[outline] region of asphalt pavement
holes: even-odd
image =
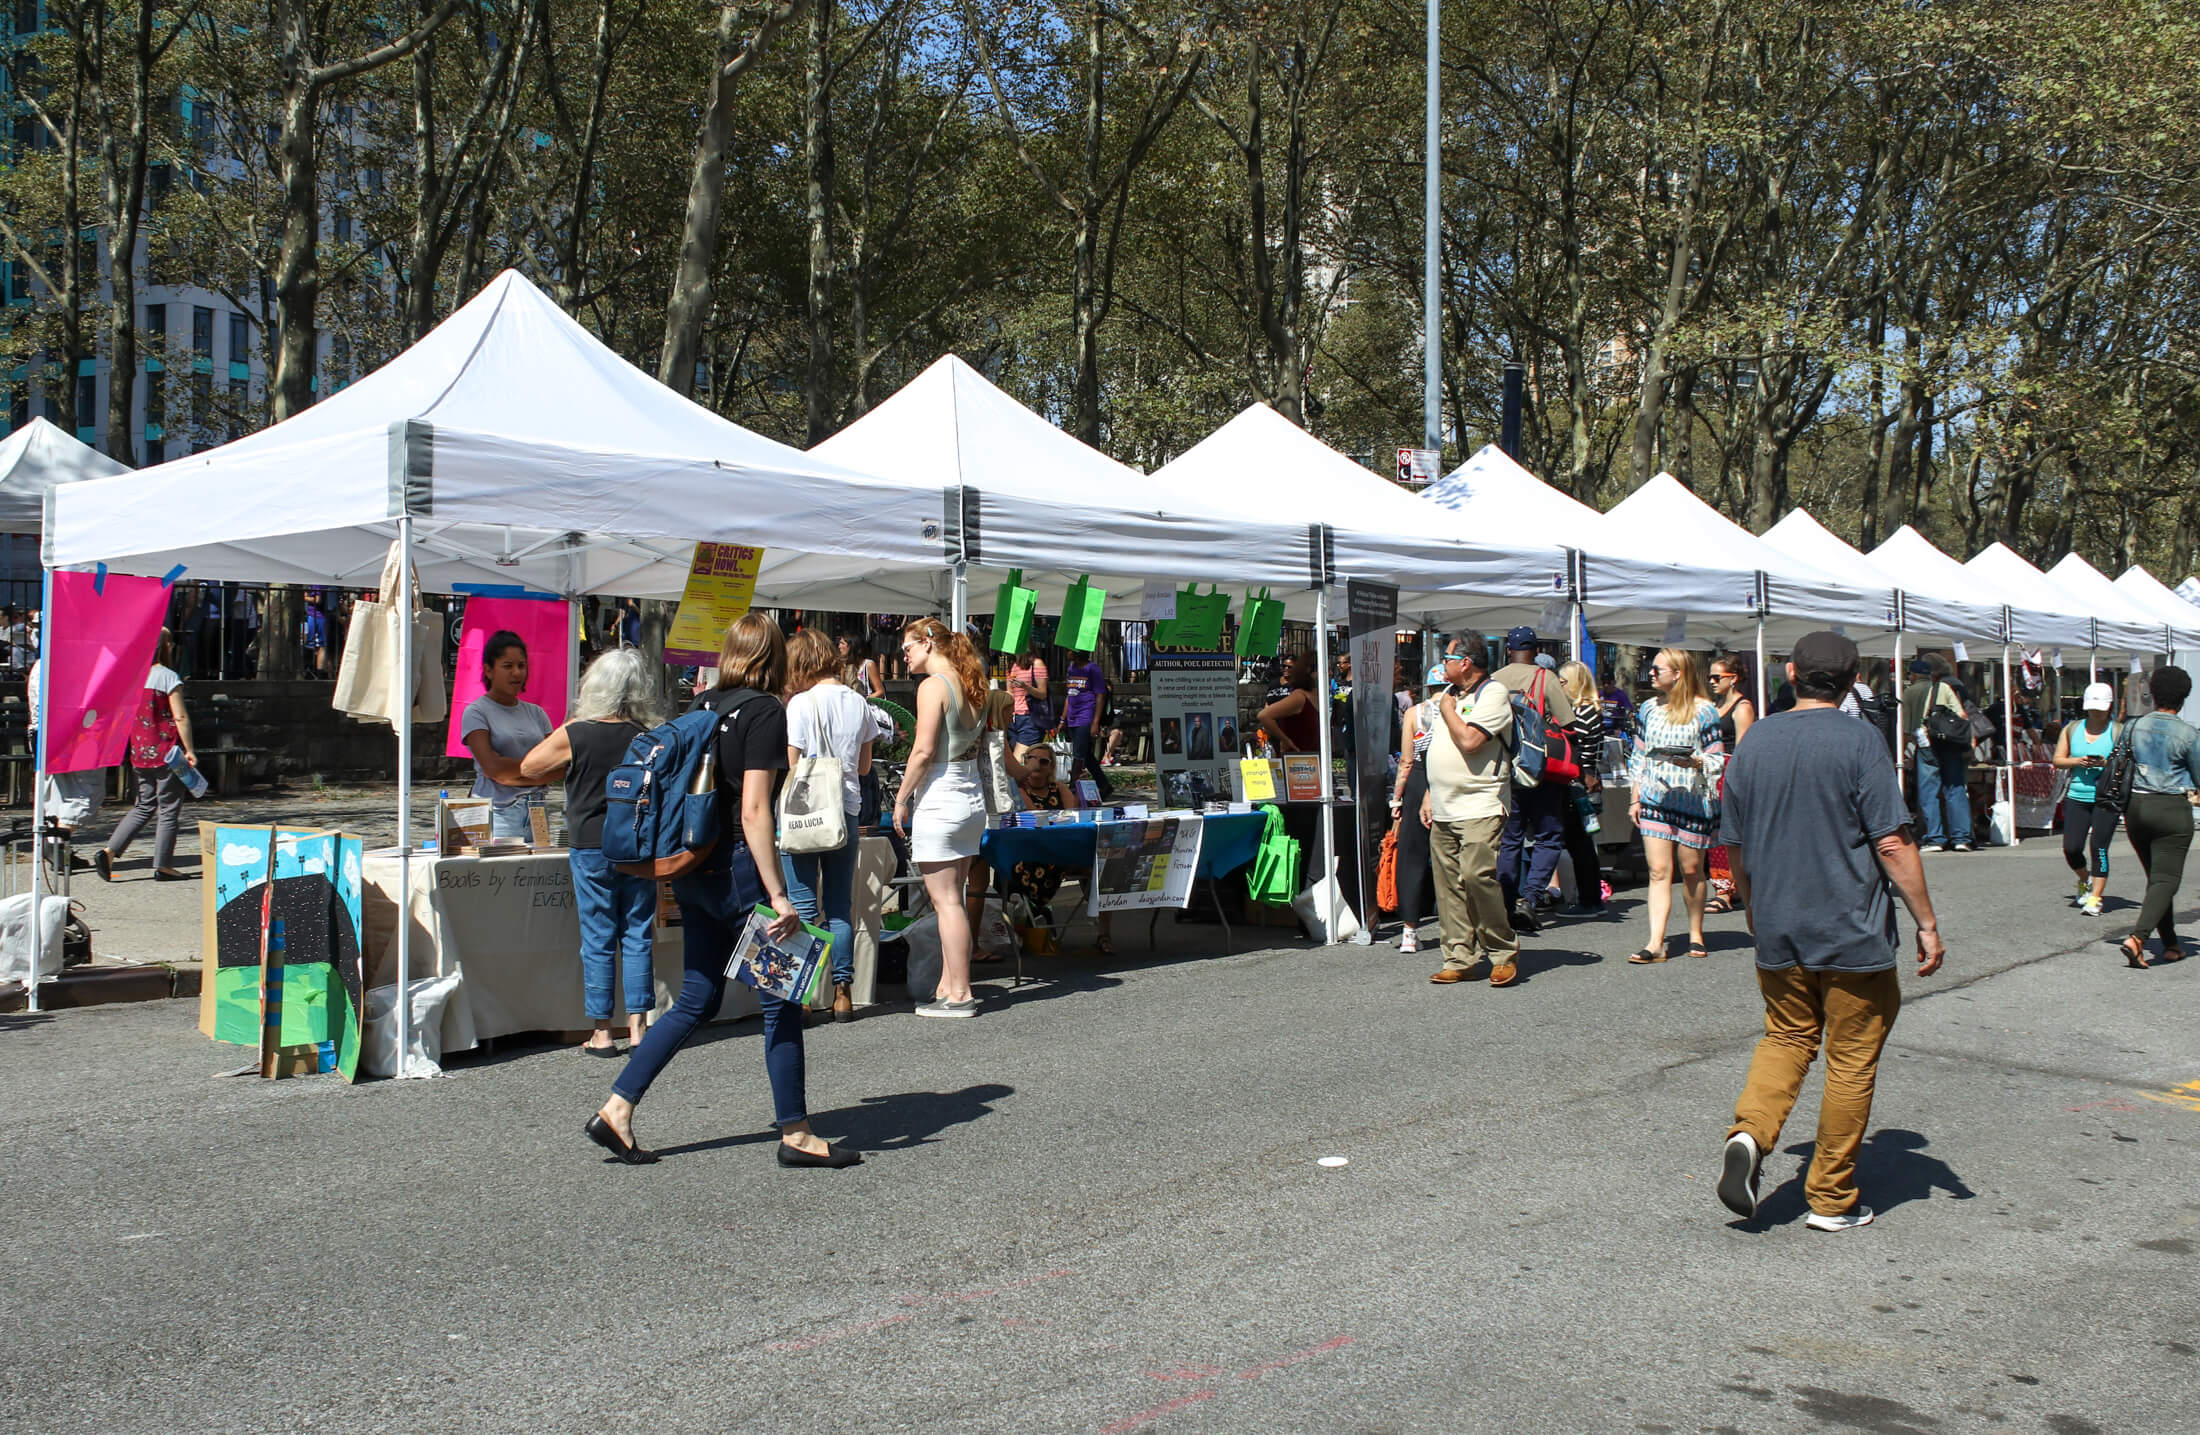
[[[1713,918],[1710,958],[1635,969],[1641,893],[1622,893],[1617,918],[1562,924],[1529,941],[1518,988],[1430,986],[1434,957],[1352,946],[1142,961],[1134,923],[1118,960],[1068,959],[966,1023],[887,1012],[809,1032],[810,1101],[819,1131],[867,1153],[843,1173],[777,1168],[756,1024],[712,1029],[674,1063],[638,1115],[659,1166],[611,1166],[579,1133],[616,1069],[561,1048],[509,1048],[429,1082],[225,1079],[237,1055],[198,1036],[186,1001],[0,1018],[0,1089],[12,1158],[1,1170],[0,1429],[48,1431],[563,1431],[1376,1432],[2037,1431],[2048,1435],[2195,1430],[2200,1138],[2200,962],[2135,973],[2103,941],[2138,890],[2122,850],[2108,920],[2076,914],[2054,842],[1927,860],[1950,961],[1906,990],[1860,1172],[1876,1224],[1833,1236],[1805,1231],[1799,1177],[1813,1133],[1816,1078],[1768,1166],[1767,1209],[1739,1223],[1712,1196],[1721,1140],[1760,1022],[1742,918]]]

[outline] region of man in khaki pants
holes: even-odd
[[[1900,1008],[1893,898],[1898,893],[1916,924],[1917,975],[1936,972],[1945,953],[1886,742],[1873,726],[1837,708],[1859,673],[1859,651],[1845,636],[1822,630],[1799,639],[1787,668],[1797,705],[1759,721],[1726,765],[1720,835],[1757,944],[1757,974],[1765,1008],[1765,1028],[1736,1108],[1717,1189],[1721,1201],[1745,1219],[1756,1213],[1762,1160],[1775,1145],[1820,1045],[1825,1049],[1826,1073],[1815,1151],[1805,1185],[1811,1230],[1842,1231],[1871,1223],[1873,1211],[1859,1200],[1854,1165],[1870,1115],[1879,1058]]]
[[[1428,790],[1420,817],[1430,830],[1430,850],[1445,966],[1430,978],[1440,985],[1487,978],[1493,987],[1516,982],[1518,945],[1497,873],[1498,848],[1511,799],[1510,764],[1511,709],[1508,691],[1490,677],[1480,648],[1457,636],[1447,643],[1444,675],[1449,686],[1439,703],[1442,726],[1431,739],[1426,759]]]

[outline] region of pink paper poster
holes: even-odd
[[[453,680],[446,755],[459,758],[471,756],[461,741],[461,724],[466,706],[484,693],[481,656],[488,637],[501,630],[511,630],[523,640],[529,657],[529,676],[523,699],[543,707],[554,727],[564,724],[568,707],[569,652],[571,640],[568,603],[561,601],[471,596],[466,601]]]
[[[169,602],[168,586],[157,578],[108,574],[102,582],[91,572],[60,571],[52,574],[52,604],[46,617],[40,673],[47,709],[47,771],[59,773],[101,769],[122,763]]]

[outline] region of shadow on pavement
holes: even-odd
[[[1858,1151],[1856,1177],[1863,1202],[1880,1215],[1910,1202],[1930,1199],[1937,1190],[1957,1200],[1972,1200],[1976,1195],[1957,1173],[1941,1159],[1923,1153],[1928,1139],[1914,1131],[1896,1128],[1871,1133]],[[1802,1142],[1783,1149],[1785,1154],[1803,1159],[1804,1168],[1762,1199],[1755,1217],[1729,1223],[1731,1229],[1757,1234],[1804,1218],[1808,1210],[1803,1183],[1816,1142]]]
[[[812,1126],[824,1139],[868,1153],[902,1150],[929,1143],[946,1130],[975,1121],[993,1112],[994,1104],[1014,1093],[1015,1087],[989,1082],[950,1092],[909,1092],[865,1098],[857,1105],[812,1115]],[[734,1147],[768,1143],[779,1139],[775,1128],[736,1134],[707,1141],[655,1148],[661,1159]]]

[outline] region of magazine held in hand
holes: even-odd
[[[802,1007],[814,1000],[828,968],[831,942],[828,931],[804,924],[786,941],[773,941],[769,929],[779,917],[768,905],[760,904],[752,912],[727,969],[728,977]]]

